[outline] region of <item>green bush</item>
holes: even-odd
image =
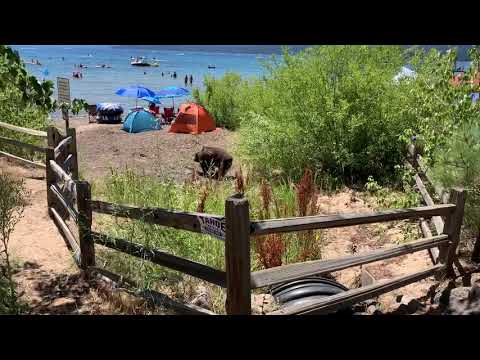
[[[236,129],[240,123],[240,113],[242,97],[242,92],[245,86],[245,82],[241,79],[240,75],[228,71],[221,79],[216,79],[210,76],[205,77],[204,81],[205,87],[205,92],[200,92],[197,88],[192,93],[196,102],[205,107],[214,118],[216,122],[217,126],[224,127],[231,130]]]
[[[272,169],[279,168],[293,178],[298,178],[306,166],[346,181],[366,180],[370,174],[381,180],[394,178],[397,174],[394,167],[404,158],[404,144],[398,139],[407,128],[413,127],[413,119],[401,116],[399,94],[403,88],[392,80],[399,70],[404,61],[402,48],[389,46],[370,47],[366,46],[321,46],[312,48],[293,56],[285,52],[282,64],[271,65],[269,77],[250,89],[249,111],[242,114],[240,150],[242,154],[260,170],[267,173]]]
[[[10,237],[15,227],[23,215],[24,210],[28,196],[23,180],[17,180],[8,174],[1,172],[0,175],[0,314],[14,314],[19,312],[21,308],[18,303],[15,283],[13,279],[13,273],[11,256],[9,252],[9,243]]]
[[[55,108],[55,104],[51,98],[53,91],[53,83],[48,81],[39,83],[35,77],[28,75],[24,66],[21,62],[18,54],[7,47],[2,45],[0,48],[0,121],[27,128],[39,130],[46,130],[48,123],[48,112]],[[2,136],[37,145],[43,145],[43,140],[36,137],[0,128],[0,136]],[[30,151],[11,145],[0,143],[0,150],[33,160],[42,154],[33,155]]]

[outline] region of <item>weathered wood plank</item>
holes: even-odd
[[[415,177],[416,184],[418,189],[422,196],[427,206],[433,206],[435,205],[433,200],[430,196],[423,182],[418,174],[416,174]],[[432,221],[436,229],[437,234],[439,234],[443,233],[444,223],[441,217],[439,216],[432,216]]]
[[[77,146],[76,129],[74,128],[68,128],[67,133],[67,135],[71,137],[72,138],[72,142],[68,145],[67,151],[69,154],[67,158],[64,162],[64,165],[66,161],[67,163],[68,158],[71,158],[71,170],[72,176],[74,180],[79,180],[79,170],[78,161]]]
[[[139,296],[147,300],[148,304],[153,306],[159,306],[172,309],[180,314],[199,315],[217,315],[216,313],[192,304],[178,302],[159,292],[151,290],[144,290],[139,292],[135,292],[134,295]],[[87,269],[88,272],[99,277],[104,281],[111,284],[116,287],[128,285],[128,287],[139,288],[138,284],[131,280],[102,268],[92,266]]]
[[[0,127],[19,132],[35,136],[45,138],[47,138],[47,134],[46,132],[32,129],[25,128],[6,123],[2,122],[0,122]]]
[[[466,193],[463,189],[455,188],[450,192],[450,201],[456,205],[456,209],[454,213],[449,216],[445,225],[445,233],[449,236],[450,242],[449,247],[444,247],[446,258],[440,251],[440,262],[445,259],[445,263],[448,274],[454,271],[452,265],[456,256],[456,252],[460,239],[461,228],[463,223],[464,209],[466,197]]]
[[[55,196],[57,201],[67,210],[73,221],[77,224],[78,222],[78,213],[74,208],[72,204],[62,195],[60,190],[53,184],[52,184],[49,189],[50,192]]]
[[[75,182],[70,175],[67,174],[55,161],[51,160],[50,161],[50,168],[56,179],[62,181],[65,185],[63,191],[67,191],[71,193],[73,199],[78,199],[77,191],[77,187]]]
[[[93,200],[91,202],[92,211],[105,214],[133,219],[138,219],[150,223],[200,233],[202,233],[199,218],[210,218],[222,221],[225,218],[221,216],[201,213],[189,212],[184,212],[159,208],[142,208],[124,205],[113,204],[101,201]]]
[[[7,138],[0,136],[0,142],[1,142],[24,148],[35,152],[45,153],[47,148],[41,147],[27,143],[22,142],[17,140]]]
[[[91,231],[92,221],[92,211],[90,207],[91,193],[91,188],[89,183],[85,181],[76,182],[77,197],[78,219],[79,239],[81,254],[81,262],[80,267],[84,269],[95,265],[95,252],[94,243]]]
[[[68,145],[72,143],[72,138],[73,137],[69,136],[64,139],[55,147],[54,152],[55,158],[56,158],[67,149]]]
[[[22,158],[9,153],[8,152],[0,151],[0,155],[3,155],[7,157],[33,166],[44,169],[46,168],[46,165],[44,164],[35,162]]]
[[[69,154],[63,163],[63,165],[62,167],[67,173],[70,172],[73,164],[73,158],[74,160],[73,154]],[[71,177],[75,178],[74,176]]]
[[[406,219],[427,218],[436,215],[442,215],[446,216],[454,211],[456,205],[450,204],[437,205],[405,209],[395,209],[378,212],[366,213],[353,213],[329,215],[322,215],[257,221],[252,221],[252,235],[256,236],[274,233],[300,231],[349,226]]]
[[[367,269],[363,267],[361,269],[361,286],[364,287],[372,284],[376,282],[376,280],[372,273]]]
[[[92,232],[93,241],[98,244],[105,246],[154,263],[198,278],[222,287],[226,287],[226,276],[225,272],[207,266],[190,260],[186,259],[155,249],[149,249],[139,244],[134,243],[121,239],[115,238],[102,234],[96,232]]]
[[[57,228],[61,230],[61,232],[67,240],[70,246],[73,251],[73,256],[77,263],[78,264],[80,264],[80,248],[74,236],[68,227],[57,212],[53,207],[49,208],[50,212],[53,216],[54,217],[52,217],[57,226]]]
[[[445,265],[439,264],[425,270],[412,274],[388,280],[380,281],[368,286],[362,287],[327,297],[315,296],[299,305],[287,306],[267,314],[268,315],[284,315],[307,314],[323,314],[330,313],[362,301],[373,298],[396,289],[424,279],[444,270]]]
[[[422,218],[421,220],[420,218],[420,225],[422,233],[424,238],[428,238],[433,236],[431,231],[426,220]],[[439,249],[434,247],[429,249],[428,250],[429,254],[433,264],[437,264],[438,263]]]
[[[434,190],[436,195],[440,198],[442,203],[447,203],[448,198],[448,194],[443,187],[435,183],[429,174],[430,172],[426,165],[424,160],[421,155],[417,154],[415,158],[413,158],[415,155],[414,147],[412,145],[408,147],[408,152],[411,157],[412,165],[415,169],[420,174],[425,177],[426,180]]]
[[[472,262],[479,263],[480,261],[480,234],[479,236],[477,232],[477,237],[473,248],[471,256],[471,260]]]
[[[415,241],[408,244],[400,245],[385,249],[376,250],[368,253],[342,257],[336,259],[309,261],[308,262],[292,264],[274,268],[257,271],[251,274],[251,284],[252,288],[258,288],[295,280],[308,276],[315,275],[319,275],[336,271],[351,267],[370,263],[395,257],[431,248],[448,242],[448,235],[441,235]]]
[[[250,229],[249,206],[248,200],[240,194],[237,194],[228,198],[225,203],[226,227],[225,252],[225,258],[227,289],[226,310],[228,315],[251,315],[251,289],[250,285],[251,281],[250,258]]]
[[[138,294],[154,305],[159,306],[170,308],[174,310],[183,314],[194,315],[218,315],[211,311],[195,305],[187,303],[181,303],[172,299],[166,295],[153,290],[144,290],[138,293]]]

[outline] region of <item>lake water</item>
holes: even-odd
[[[229,52],[214,52],[128,48],[121,48],[109,46],[101,46],[31,45],[16,45],[11,47],[18,51],[23,61],[37,59],[42,65],[34,65],[26,63],[27,70],[33,75],[40,79],[53,80],[56,88],[56,76],[70,78],[71,97],[85,99],[88,103],[109,102],[116,102],[128,107],[135,106],[135,99],[115,95],[115,91],[119,88],[134,85],[142,85],[156,92],[166,86],[184,86],[185,75],[193,75],[193,87],[203,87],[203,77],[208,74],[218,78],[228,71],[234,71],[246,77],[252,76],[256,77],[262,75],[264,70],[260,62],[271,56],[267,54],[254,54],[249,47],[249,53]],[[153,58],[159,63],[159,67],[137,67],[129,65],[132,57],[144,57],[151,63]],[[75,80],[72,76],[73,71],[81,71],[83,78]],[[112,68],[96,68],[95,65],[108,64]],[[83,64],[89,67],[85,69],[74,68],[79,64]],[[174,104],[178,104],[188,98],[177,98]],[[171,99],[166,99],[163,103],[167,106],[171,106]],[[177,74],[177,79],[172,78],[168,73],[173,74],[174,70]],[[46,77],[42,73],[45,68],[49,73]],[[214,65],[216,69],[209,69],[208,65]],[[146,104],[140,99],[139,103]]]
[[[26,63],[27,70],[33,75],[40,79],[53,80],[56,88],[56,76],[70,78],[71,97],[85,99],[88,103],[93,104],[100,102],[114,102],[119,103],[127,110],[135,105],[135,99],[115,95],[115,91],[119,88],[134,85],[142,85],[154,91],[158,91],[163,87],[172,85],[184,87],[184,75],[193,76],[193,87],[203,87],[203,79],[206,74],[216,77],[221,77],[226,71],[234,71],[245,77],[258,77],[265,73],[261,62],[269,59],[272,53],[280,54],[280,47],[256,45],[238,46],[205,46],[196,51],[201,46],[178,46],[168,49],[129,47],[122,47],[106,45],[16,45],[11,47],[17,49],[23,61],[38,60],[42,65],[34,65]],[[142,56],[151,63],[155,57],[155,62],[159,63],[159,67],[136,67],[130,65],[131,57],[140,57]],[[73,71],[81,71],[83,78],[75,80],[72,76]],[[466,61],[461,61],[456,65],[464,69],[470,64]],[[176,106],[189,98],[185,97],[175,99]],[[108,64],[112,68],[96,68],[95,65]],[[171,99],[165,99],[162,103],[166,106],[171,106]],[[85,69],[74,68],[79,64],[83,64],[89,67]],[[177,79],[172,78],[168,73],[173,74],[174,70],[177,74]],[[46,69],[50,72],[46,77],[41,72]],[[214,65],[216,69],[209,69],[208,65]],[[147,104],[143,101],[139,100],[139,105]],[[56,89],[53,96],[57,97]],[[59,117],[58,113],[53,117]]]

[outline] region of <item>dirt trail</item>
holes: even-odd
[[[17,268],[14,278],[17,283],[21,302],[27,304],[29,313],[38,314],[90,314],[101,313],[105,303],[96,292],[89,291],[93,285],[99,285],[95,280],[83,280],[78,270],[63,238],[49,217],[47,211],[46,189],[45,180],[41,179],[44,171],[24,168],[16,165],[1,157],[0,162],[0,169],[25,180],[25,185],[29,192],[29,205],[25,208],[24,215],[15,228],[12,234],[9,247],[10,253]]]
[[[359,253],[363,253],[381,248],[386,248],[397,244],[406,243],[411,239],[405,238],[405,225],[409,221],[396,221],[398,222],[379,223],[331,229],[323,231],[325,246],[323,250],[323,258],[328,259]],[[425,250],[403,256],[368,264],[364,266],[374,277],[376,281],[402,276],[422,270],[432,266],[427,250]],[[372,205],[360,197],[351,190],[346,189],[333,195],[326,195],[319,197],[318,202],[322,214],[348,213],[373,212]],[[436,283],[432,277],[393,291],[379,297],[383,310],[390,311],[396,309],[398,305],[396,298],[399,294],[409,298],[420,299],[426,296],[429,288]],[[361,271],[359,267],[352,267],[333,274],[339,282],[350,288],[359,286]],[[414,239],[421,238],[417,227],[416,231],[412,234]]]

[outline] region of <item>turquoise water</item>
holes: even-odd
[[[193,87],[203,87],[203,77],[208,74],[218,78],[228,71],[235,71],[246,77],[253,76],[261,76],[264,71],[260,61],[269,58],[269,54],[259,54],[251,53],[213,52],[145,49],[131,48],[119,48],[106,45],[87,46],[47,45],[16,45],[11,47],[18,51],[23,61],[38,60],[42,65],[26,64],[27,70],[33,75],[40,79],[44,78],[56,82],[56,76],[70,78],[71,98],[81,98],[92,104],[100,102],[117,102],[126,107],[131,107],[135,105],[135,99],[114,95],[118,88],[133,85],[142,85],[154,91],[166,86],[184,86],[185,75],[193,75]],[[130,65],[131,56],[136,57],[144,56],[150,63],[154,57],[159,64],[159,67],[135,67]],[[83,79],[74,79],[72,75],[73,71],[82,71]],[[177,98],[174,105],[178,105],[189,98]],[[85,69],[74,68],[74,64],[81,64],[89,66]],[[112,68],[96,68],[95,65],[108,64]],[[173,102],[167,98],[163,103],[168,107]],[[45,78],[41,72],[46,68],[50,72]],[[168,73],[177,72],[177,78],[173,79]],[[208,65],[215,65],[216,69],[208,69]],[[138,104],[146,104],[140,100]]]
[[[193,87],[203,87],[203,77],[208,74],[218,78],[228,71],[234,71],[245,77],[258,77],[265,73],[261,62],[269,59],[272,53],[280,54],[279,47],[276,52],[273,46],[252,45],[242,46],[187,46],[169,49],[125,47],[102,45],[16,45],[11,47],[17,49],[23,61],[38,60],[42,65],[26,64],[27,70],[39,79],[43,79],[42,70],[48,69],[49,73],[45,79],[54,81],[56,87],[56,76],[70,78],[71,98],[81,98],[92,104],[100,102],[114,102],[119,103],[127,110],[135,105],[135,99],[115,95],[115,91],[119,88],[134,85],[142,85],[156,92],[166,86],[184,86],[184,75],[193,76]],[[159,64],[159,67],[136,67],[129,65],[132,57],[145,57],[150,63],[154,57]],[[82,71],[83,79],[74,79],[72,75],[73,71]],[[466,61],[458,61],[457,66],[465,69],[470,63]],[[85,69],[78,69],[73,66],[80,63],[89,67]],[[189,98],[175,98],[176,106]],[[95,65],[108,64],[112,68],[96,68]],[[171,106],[173,100],[167,99],[162,103],[166,106]],[[173,79],[168,73],[177,72],[177,78]],[[208,65],[215,65],[216,69],[208,69]],[[143,101],[139,100],[139,104],[147,104]],[[196,48],[203,48],[197,51],[192,50]],[[57,97],[56,89],[53,96]],[[60,114],[54,114],[55,118]]]

